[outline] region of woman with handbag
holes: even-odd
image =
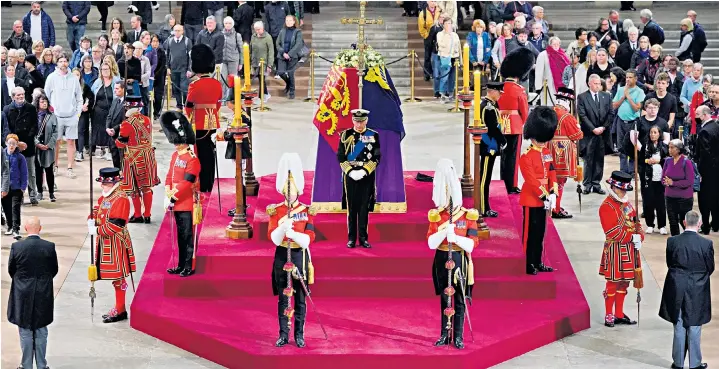
[[[454,30],[453,24],[451,18],[444,18],[442,23],[443,31],[437,34],[437,47],[440,64],[439,72],[440,78],[440,91],[443,102],[453,102],[455,98],[454,94],[455,72],[454,63],[460,55],[460,38]]]
[[[655,226],[659,229],[659,233],[663,235],[667,235],[666,222],[666,212],[664,192],[664,187],[662,183],[662,164],[668,156],[668,145],[662,141],[662,134],[661,129],[655,125],[650,128],[647,142],[641,143],[644,145],[642,148],[645,165],[643,173],[640,174],[644,176],[644,185],[642,189],[642,196],[647,229],[644,231],[648,234],[653,233]]]
[[[664,161],[661,177],[665,190],[666,205],[671,235],[675,236],[680,233],[679,226],[685,227],[683,223],[685,215],[693,206],[693,187],[695,175],[692,162],[685,156],[684,147],[684,143],[678,139],[672,139],[668,146],[668,150],[670,157]]]
[[[35,156],[36,180],[38,196],[38,200],[43,199],[43,172],[45,175],[50,201],[55,203],[56,199],[54,193],[55,189],[54,170],[53,172],[55,154],[54,153],[58,136],[57,123],[57,118],[49,109],[49,103],[48,98],[44,95],[39,95],[33,103],[37,109],[39,129],[34,141],[37,150]]]
[[[287,95],[288,99],[295,99],[295,79],[294,74],[300,60],[304,43],[302,36],[302,31],[296,28],[296,18],[292,15],[287,15],[285,19],[285,26],[280,32],[277,38],[276,47],[277,52],[278,68],[277,73],[286,84],[284,91]]]

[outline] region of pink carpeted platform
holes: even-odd
[[[431,346],[439,333],[439,302],[433,291],[430,272],[433,254],[426,245],[427,212],[431,205],[432,184],[414,181],[415,172],[405,172],[408,214],[370,214],[370,239],[373,249],[346,249],[345,214],[320,214],[315,219],[317,241],[311,247],[317,277],[311,291],[328,332],[329,341],[325,341],[317,322],[317,315],[308,304],[307,347],[301,350],[293,346],[274,348],[278,332],[277,301],[271,294],[270,276],[274,246],[267,239],[267,216],[264,211],[267,204],[281,202],[282,198],[274,189],[274,176],[262,177],[259,197],[248,197],[250,219],[254,224],[255,237],[251,240],[233,241],[224,238],[224,228],[231,219],[225,214],[234,198],[234,179],[221,179],[223,210],[219,211],[217,195],[209,197],[201,235],[197,274],[186,279],[165,274],[174,247],[169,216],[165,217],[131,307],[131,324],[134,328],[230,368],[338,368],[381,368],[399,366],[418,368],[454,367],[467,368],[488,367],[589,327],[589,309],[555,228],[549,221],[546,240],[547,257],[558,272],[531,277],[524,274],[524,257],[521,251],[521,211],[517,196],[508,197],[501,182],[492,182],[491,199],[493,208],[501,212],[499,218],[487,219],[492,239],[482,242],[473,253],[475,268],[474,304],[470,307],[475,339],[472,343],[469,327],[465,327],[466,349],[460,352]],[[301,201],[309,202],[313,172],[306,172],[306,189]]]

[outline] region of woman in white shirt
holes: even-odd
[[[440,60],[440,92],[442,95],[442,100],[446,102],[450,102],[454,100],[454,96],[455,68],[453,67],[456,60],[460,55],[461,46],[459,36],[454,31],[453,24],[451,19],[445,18],[443,24],[443,31],[437,33],[437,49]]]

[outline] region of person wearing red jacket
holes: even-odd
[[[164,208],[172,211],[177,232],[178,260],[177,266],[166,270],[170,274],[179,274],[182,278],[193,274],[195,270],[195,260],[196,248],[193,229],[199,220],[195,213],[199,204],[198,179],[201,168],[200,162],[188,145],[195,144],[195,135],[189,122],[180,112],[168,111],[161,116],[161,122],[163,130],[169,142],[175,146],[176,150],[172,155],[168,172],[165,181],[165,195]]]
[[[125,192],[119,187],[122,177],[118,168],[104,168],[99,170],[99,177],[95,179],[102,184],[102,194],[87,221],[89,235],[96,236],[94,246],[95,250],[93,263],[96,267],[97,273],[92,279],[112,281],[115,291],[115,305],[103,318],[103,323],[112,323],[128,319],[128,315],[125,305],[125,296],[128,285],[125,279],[132,273],[136,271],[135,257],[131,239],[127,227],[130,209],[130,202]]]
[[[554,136],[557,126],[557,115],[553,108],[543,106],[538,106],[530,114],[524,127],[524,138],[531,141],[531,146],[520,156],[519,165],[524,181],[520,197],[520,204],[523,208],[523,247],[526,254],[526,274],[535,275],[539,272],[552,272],[553,268],[543,264],[542,256],[547,212],[556,206],[558,186],[553,158],[547,144]]]
[[[458,175],[452,161],[448,159],[442,159],[438,162],[433,182],[433,201],[436,207],[428,212],[429,225],[427,240],[429,248],[435,250],[432,271],[435,294],[440,297],[441,331],[439,339],[435,342],[435,346],[442,346],[452,344],[458,349],[464,349],[463,336],[466,304],[465,297],[471,297],[474,280],[474,268],[471,253],[479,244],[478,225],[479,213],[477,209],[469,209],[462,207],[462,193]],[[446,263],[451,259],[454,264],[451,273],[453,278],[450,289],[449,271]]]
[[[216,130],[220,128],[219,113],[222,96],[222,86],[220,82],[209,75],[215,71],[215,59],[213,51],[207,44],[195,44],[190,51],[192,70],[196,75],[194,80],[188,86],[187,100],[185,106],[185,112],[195,131],[196,140],[194,147],[202,168],[199,178],[200,192],[211,192],[215,180],[216,150]]]
[[[633,325],[637,323],[629,318],[624,312],[623,307],[630,281],[637,281],[642,279],[640,250],[644,239],[644,233],[634,208],[626,193],[633,190],[631,183],[633,177],[629,174],[615,170],[606,182],[610,185],[608,195],[599,208],[600,221],[606,237],[603,249],[599,272],[606,280],[606,288],[604,292],[605,302],[605,326],[612,327],[617,324]]]
[[[275,347],[282,347],[289,343],[290,318],[294,315],[294,339],[298,348],[305,347],[304,332],[304,327],[306,315],[306,295],[305,286],[309,290],[309,285],[314,283],[314,270],[308,246],[315,240],[315,235],[313,219],[317,211],[309,206],[298,201],[298,197],[304,192],[304,176],[299,155],[295,153],[284,153],[280,160],[276,180],[276,190],[286,198],[282,203],[268,205],[266,211],[269,216],[268,237],[276,246],[272,271],[272,282],[273,294],[279,297],[278,305],[279,337],[275,343]],[[294,307],[289,307],[289,298],[294,294]],[[291,267],[288,271],[285,265],[291,263]],[[288,278],[292,279],[292,283],[288,282]],[[288,247],[289,251],[290,260],[288,260]]]
[[[532,69],[535,59],[533,54],[528,48],[520,48],[507,54],[500,67],[500,72],[504,80],[503,93],[498,101],[501,118],[500,122],[510,122],[502,127],[502,132],[505,136],[507,144],[501,154],[500,165],[501,178],[504,182],[508,193],[513,194],[521,193],[518,184],[518,170],[517,165],[521,147],[520,137],[523,131],[523,127],[529,115],[529,110],[526,91],[519,83]]]
[[[147,117],[141,114],[142,100],[140,96],[129,96],[125,97],[126,119],[121,123],[116,141],[116,147],[124,152],[122,164],[123,179],[119,187],[132,199],[134,215],[129,219],[129,223],[150,223],[153,197],[153,187],[161,182],[157,174],[157,164],[154,149],[152,145],[152,121]],[[144,204],[144,212],[141,212]]]
[[[552,218],[559,219],[566,219],[574,217],[561,207],[561,201],[563,194],[563,190],[568,178],[572,178],[576,181],[582,181],[578,178],[577,147],[577,143],[583,136],[580,126],[574,115],[570,113],[572,102],[575,98],[574,90],[564,87],[560,87],[555,95],[558,104],[553,106],[558,118],[558,122],[554,137],[548,147],[553,157],[553,163],[557,177],[558,189],[556,205],[552,210]]]

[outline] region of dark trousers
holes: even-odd
[[[197,140],[195,145],[196,153],[201,165],[200,178],[200,192],[211,192],[215,179],[215,150],[216,148],[210,137],[216,130],[197,130],[196,132]]]
[[[586,152],[584,158],[584,172],[583,185],[585,190],[601,189],[600,181],[602,180],[603,174],[605,150],[604,145],[604,141],[601,135],[598,136],[593,134],[583,139],[583,145],[586,145]]]
[[[500,169],[501,179],[504,181],[507,191],[509,191],[518,186],[517,171],[518,171],[517,164],[517,159],[519,155],[520,145],[521,147],[520,135],[509,134],[511,135],[505,135],[507,145],[501,154],[500,165]]]
[[[19,232],[21,223],[21,207],[23,203],[23,198],[24,194],[22,190],[18,189],[10,189],[5,197],[3,197],[1,201],[3,210],[6,220],[7,228]]]
[[[305,292],[299,280],[293,278],[294,313],[294,338],[303,337],[306,312],[306,297]],[[278,302],[279,335],[285,337],[289,337],[288,317],[284,315],[284,311],[288,306],[289,302],[289,298],[280,292]]]
[[[463,334],[464,316],[466,307],[461,285],[454,285],[455,291],[453,305],[455,311],[452,324],[454,338],[463,338]],[[443,291],[440,297],[440,304],[441,308],[440,312],[441,316],[441,335],[448,335],[447,326],[448,319],[443,310],[448,307],[448,297]]]
[[[368,225],[369,203],[374,190],[375,185],[374,176],[367,176],[358,181],[355,181],[347,175],[344,176],[346,194],[348,231],[348,241],[357,241],[357,231],[359,235],[360,242],[368,240]]]
[[[78,138],[75,142],[77,152],[82,152],[82,148],[89,150],[90,146],[90,117],[89,113],[82,113],[79,118],[78,125]]]
[[[432,49],[432,43],[429,38],[424,40],[424,75],[425,79],[429,79],[431,77],[432,67],[432,62],[431,64],[433,50]]]
[[[686,213],[692,209],[693,205],[693,197],[687,198],[666,197],[666,206],[671,235],[674,236],[680,234],[680,224],[683,229],[684,227],[683,223]]]
[[[53,168],[54,164],[52,164],[46,168],[42,167],[39,162],[39,155],[36,155],[34,161],[35,159],[35,166],[36,176],[35,176],[37,188],[37,192],[42,195],[43,191],[43,172],[44,172],[47,182],[49,194],[52,196],[54,193],[54,184],[55,182]]]
[[[186,75],[184,71],[171,71],[172,94],[176,101],[176,107],[182,108],[187,98],[187,91],[188,85]]]
[[[107,3],[103,1],[98,1],[100,2],[96,2],[96,5],[98,10],[100,14],[101,28],[104,31],[106,31],[106,25],[108,13],[108,7]]]
[[[154,117],[159,117],[162,112],[164,96],[165,92],[166,84],[166,78],[160,77],[162,78],[156,78],[153,88],[154,92],[153,113]],[[167,98],[170,99],[169,95]]]
[[[664,187],[660,181],[650,181],[647,187],[642,187],[643,210],[645,215],[646,223],[648,227],[656,227],[661,228],[666,227],[666,209],[664,195]],[[655,214],[657,222],[655,225]]]
[[[143,115],[148,116],[149,114],[150,103],[149,98],[149,92],[148,87],[140,86],[140,92],[142,101],[144,106],[143,106],[141,110]]]
[[[193,217],[191,211],[173,211],[175,222],[177,239],[178,255],[178,267],[185,269],[188,269],[192,268],[192,261],[194,253],[193,226]]]
[[[114,139],[111,139],[109,149],[111,154],[113,165],[113,167],[121,169],[122,167],[122,159],[123,155],[117,147]]]
[[[712,229],[719,232],[719,194],[717,194],[719,183],[716,179],[705,176],[701,180],[700,190],[698,194],[698,203],[702,218],[702,229],[707,230]]]
[[[489,199],[490,199],[489,194],[491,178],[496,156],[491,154],[489,155],[480,155],[480,169],[481,173],[480,182],[480,213],[484,214],[486,211],[491,210]]]
[[[522,238],[526,254],[526,266],[528,270],[530,266],[537,267],[542,264],[543,242],[545,232],[547,211],[542,207],[523,207],[523,234]]]

